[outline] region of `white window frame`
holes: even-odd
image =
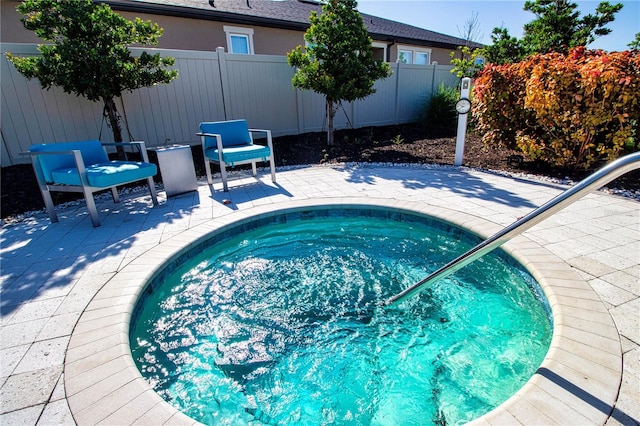
[[[387,56],[388,44],[380,42],[372,42],[371,47],[374,48],[379,48],[383,49],[383,61],[387,63]],[[305,46],[305,48],[309,48],[310,45],[308,41],[304,40]],[[358,54],[357,50],[355,53]]]
[[[425,48],[420,48],[413,46],[408,46],[398,45],[397,50],[397,62],[402,62],[401,57],[402,53],[406,53],[410,55],[410,60],[405,63],[414,64],[416,63],[416,56],[419,54],[427,54],[427,59],[426,63],[420,65],[431,65],[431,60],[432,50]]]
[[[253,38],[254,32],[252,28],[229,26],[224,25],[223,28],[225,32],[226,36],[227,44],[229,53],[239,53],[233,51],[232,36],[240,36],[247,39],[248,54],[253,56],[254,52]],[[244,52],[239,54],[245,54]]]
[[[387,62],[387,51],[388,47],[387,43],[377,42],[372,42],[372,48],[379,48],[383,49],[383,58],[384,62]]]

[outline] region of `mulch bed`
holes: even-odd
[[[429,130],[411,125],[401,125],[336,131],[334,146],[327,146],[326,133],[320,132],[274,138],[277,166],[287,166],[313,164],[350,162],[435,164],[454,165],[456,137],[444,130]],[[565,180],[579,181],[593,171],[552,168],[543,163],[530,160],[517,151],[500,148],[487,149],[478,135],[470,134],[466,138],[463,165],[471,168],[537,175]],[[5,219],[25,212],[42,209],[44,207],[31,164],[2,167],[0,216]],[[633,191],[640,191],[640,172],[636,171],[619,178],[607,186]],[[192,147],[197,176],[204,176],[204,164],[201,148]],[[53,193],[55,204],[82,198],[80,194],[70,193]],[[150,151],[150,160],[155,161],[154,154]],[[155,178],[161,182],[161,175]]]

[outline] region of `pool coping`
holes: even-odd
[[[251,220],[283,210],[333,206],[351,206],[392,208],[431,216],[463,227],[485,238],[502,229],[500,225],[473,215],[417,202],[351,197],[301,200],[264,205],[226,215],[186,230],[150,249],[133,260],[107,282],[85,309],[72,334],[67,350],[64,368],[66,396],[73,416],[77,424],[199,424],[162,399],[141,376],[131,355],[129,343],[129,324],[138,299],[161,265],[208,238],[212,233],[239,222]],[[612,318],[598,295],[574,269],[539,244],[521,235],[501,247],[527,268],[537,280],[549,301],[554,320],[554,332],[549,351],[537,372],[518,392],[497,408],[471,423],[479,425],[507,424],[603,424],[610,415],[618,394],[622,377],[622,353],[619,335]]]

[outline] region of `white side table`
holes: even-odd
[[[178,144],[149,148],[156,152],[164,186],[167,197],[169,197],[191,191],[197,190],[197,181],[190,145],[176,145]]]

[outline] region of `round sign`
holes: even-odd
[[[471,103],[469,99],[465,98],[461,98],[456,104],[456,111],[460,114],[466,114],[470,111],[471,107]]]

